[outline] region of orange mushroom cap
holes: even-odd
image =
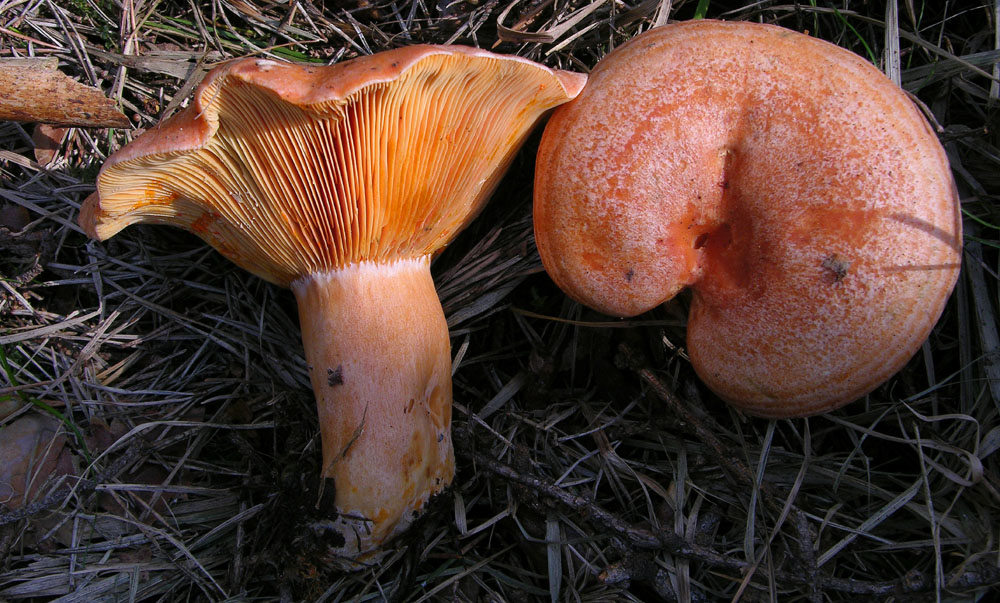
[[[401,48],[326,67],[303,66],[255,58],[235,60],[212,71],[199,87],[190,106],[114,154],[100,170],[97,193],[86,200],[79,223],[92,237],[104,240],[130,224],[141,222],[178,225],[199,235],[242,268],[283,287],[305,274],[365,261],[384,262],[430,254],[448,243],[481,209],[519,147],[542,113],[576,95],[585,81],[585,75],[553,70],[519,57],[497,55],[474,48],[423,45]]]
[[[103,239],[136,222],[171,224],[196,233],[241,267],[273,283],[292,288],[297,298],[305,350],[320,417],[324,476],[335,493],[335,516],[311,526],[325,537],[334,556],[365,559],[409,525],[430,498],[452,482],[454,463],[450,433],[452,387],[449,331],[430,274],[430,256],[449,242],[481,209],[520,146],[544,112],[578,94],[586,79],[583,75],[551,70],[527,60],[464,47],[411,46],[327,67],[298,66],[265,59],[241,59],[219,67],[205,78],[189,107],[111,156],[99,173],[96,191],[81,208],[80,223],[91,236]]]
[[[581,96],[556,111],[547,126],[537,156],[534,215],[536,236],[543,263],[554,281],[574,299],[610,315],[633,316],[659,305],[689,286],[693,292],[686,339],[692,363],[702,380],[722,398],[754,414],[769,417],[803,416],[827,411],[863,396],[900,369],[922,344],[939,317],[955,283],[960,266],[961,224],[955,187],[944,151],[921,113],[899,88],[863,59],[834,45],[779,27],[750,23],[695,21],[658,27],[633,39],[600,61]]]

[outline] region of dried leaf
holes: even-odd
[[[44,167],[51,163],[57,154],[69,130],[68,128],[41,123],[36,125],[33,132],[32,139],[35,146],[34,152],[35,158],[38,164]]]

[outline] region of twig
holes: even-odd
[[[666,551],[673,555],[708,564],[714,567],[744,572],[750,569],[751,563],[728,557],[709,548],[690,542],[671,532],[650,530],[634,526],[584,497],[573,494],[545,480],[521,472],[484,454],[465,450],[456,446],[456,452],[469,455],[476,465],[498,476],[523,485],[568,507],[610,530],[638,549]],[[823,576],[818,573],[775,570],[772,576],[781,581],[810,587],[819,593],[822,589],[857,595],[885,595],[928,592],[935,588],[935,580],[918,571],[913,571],[897,579],[877,582]],[[1000,583],[1000,568],[984,564],[980,566],[960,569],[945,576],[944,583],[955,589],[975,589]]]
[[[769,486],[764,483],[758,484],[751,469],[716,436],[722,429],[711,416],[699,416],[691,411],[689,405],[675,395],[645,362],[641,355],[624,342],[619,348],[628,366],[639,375],[670,408],[673,413],[681,419],[680,425],[701,441],[705,443],[715,458],[716,463],[741,487],[758,489],[765,505],[775,516],[783,519],[790,515],[798,537],[793,540],[797,550],[795,560],[809,578],[807,584],[814,585],[819,571],[807,519],[800,509],[789,501],[783,504]],[[813,589],[810,593],[810,600],[818,600],[818,593]],[[780,529],[780,523],[773,528]]]
[[[476,464],[499,476],[526,486],[544,495],[555,499],[578,512],[582,512],[592,520],[605,526],[636,548],[654,550],[666,550],[673,554],[690,559],[706,562],[718,567],[740,570],[747,568],[748,563],[726,557],[699,545],[688,542],[683,538],[671,532],[665,531],[653,531],[633,526],[616,515],[603,509],[586,498],[571,493],[542,479],[521,473],[509,466],[481,453],[471,453]]]
[[[720,467],[730,475],[733,480],[747,487],[755,487],[756,482],[753,471],[724,443],[716,435],[722,428],[708,415],[700,416],[690,411],[690,405],[678,397],[645,363],[644,358],[627,344],[621,344],[620,350],[629,368],[636,372],[653,390],[660,399],[667,404],[671,411],[681,419],[680,426],[686,429],[694,436],[708,446]],[[764,501],[771,511],[778,515],[782,513],[782,504],[771,488],[764,484],[760,484],[760,490]]]

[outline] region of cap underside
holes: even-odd
[[[434,52],[418,60],[395,79],[358,87],[349,96],[301,105],[283,101],[273,89],[259,85],[265,77],[242,65],[208,81],[187,111],[199,114],[180,116],[177,122],[190,128],[210,124],[198,145],[182,151],[164,150],[115,162],[113,156],[99,178],[99,194],[84,211],[83,222],[96,237],[107,238],[128,225],[141,222],[177,225],[196,233],[241,267],[282,286],[304,274],[338,268],[362,260],[381,262],[432,253],[447,243],[478,211],[541,113],[569,98],[557,74],[527,61],[506,59],[496,55]],[[259,61],[261,70],[308,71],[311,78],[317,69]],[[326,68],[334,78],[337,66]],[[144,136],[158,136],[156,129]]]

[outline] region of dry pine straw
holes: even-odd
[[[964,274],[937,330],[907,368],[864,400],[825,417],[772,423],[739,416],[699,386],[684,356],[684,299],[631,321],[611,321],[571,303],[541,274],[530,231],[531,141],[483,216],[434,266],[451,329],[455,366],[455,433],[459,472],[455,484],[382,564],[351,574],[328,571],[294,521],[316,504],[316,424],[291,296],[235,269],[192,236],[166,228],[136,227],[101,245],[85,239],[74,222],[102,159],[134,135],[123,131],[71,130],[51,160],[36,153],[33,126],[0,123],[0,351],[0,409],[54,416],[63,424],[76,475],[51,476],[32,506],[0,513],[0,600],[568,600],[842,600],[859,596],[889,600],[974,599],[1000,584],[999,378],[997,360],[997,202],[1000,156],[994,119],[998,100],[996,8],[955,2],[890,4],[817,2],[815,7],[727,2],[432,2],[274,3],[70,2],[0,0],[0,56],[57,56],[63,70],[107,91],[142,129],[179,106],[206,67],[224,57],[258,53],[282,58],[332,61],[411,42],[474,44],[582,71],[616,45],[655,23],[696,16],[765,21],[807,31],[876,60],[933,114],[954,167],[967,218]]]

